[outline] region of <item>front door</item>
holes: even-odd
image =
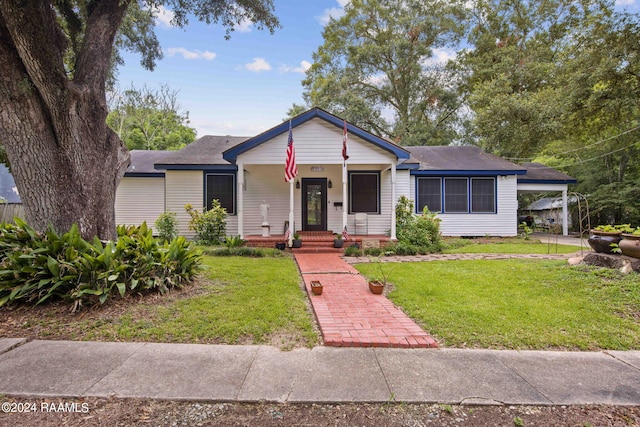
[[[327,178],[302,178],[302,229],[305,231],[323,231],[327,230]]]

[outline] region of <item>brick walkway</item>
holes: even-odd
[[[435,340],[386,298],[382,295],[374,295],[369,291],[367,282],[356,269],[342,260],[338,254],[320,253],[316,254],[294,254],[299,267],[323,336],[325,346],[360,347],[383,347],[420,348],[437,347]],[[323,294],[319,296],[313,295],[310,289],[310,281],[319,280],[323,285]]]

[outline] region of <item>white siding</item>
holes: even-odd
[[[296,161],[298,165],[309,164],[343,164],[341,152],[342,148],[343,129],[332,125],[319,118],[315,118],[293,129],[293,136],[296,155]],[[279,164],[284,165],[285,160],[288,132],[286,132],[238,156],[237,163],[248,164]],[[350,157],[347,164],[389,164],[396,159],[394,155],[353,135],[349,135],[349,140],[348,144]]]
[[[164,189],[165,182],[164,178],[140,177],[123,177],[117,189],[115,204],[115,209],[116,223],[126,225],[139,225],[146,221],[147,225],[153,228],[155,222],[159,215],[164,212]]]
[[[187,204],[191,204],[195,209],[202,209],[203,205],[203,171],[174,171],[168,170],[165,175],[166,185],[166,211],[176,213],[177,218],[179,234],[189,237],[193,237],[194,233],[188,228],[190,217],[183,207]]]
[[[497,213],[493,214],[439,214],[438,217],[442,220],[440,228],[443,236],[502,236],[504,237],[517,235],[517,210],[518,206],[517,197],[517,179],[515,175],[514,176],[496,177],[497,189]],[[412,185],[415,189],[415,176]]]

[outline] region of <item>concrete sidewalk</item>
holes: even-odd
[[[501,404],[562,405],[583,404],[640,405],[640,351],[577,352],[516,351],[444,349],[341,348],[319,347],[282,352],[275,347],[180,344],[78,342],[62,341],[27,341],[18,339],[0,339],[0,393],[13,396],[84,397],[129,397],[180,400],[262,402],[431,402],[455,404]]]

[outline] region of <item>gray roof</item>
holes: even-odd
[[[4,164],[0,164],[0,195],[4,203],[21,203],[21,199],[18,192],[14,179],[8,168]]]
[[[125,173],[125,174],[130,176],[134,174],[164,174],[164,171],[155,169],[154,165],[162,161],[168,154],[173,153],[173,151],[155,150],[130,150],[131,162]]]
[[[227,149],[235,146],[249,139],[248,137],[220,136],[204,136],[178,151],[172,152],[165,157],[162,161],[155,163],[162,165],[229,165],[230,163],[222,158],[222,153]]]
[[[479,147],[473,146],[413,146],[409,147],[403,147],[411,153],[411,158],[404,163],[419,163],[419,170],[468,171],[523,171],[524,168],[500,157],[482,151]]]
[[[522,163],[522,165],[527,171],[525,175],[518,177],[518,181],[553,181],[571,183],[577,183],[576,179],[555,169],[537,162]]]

